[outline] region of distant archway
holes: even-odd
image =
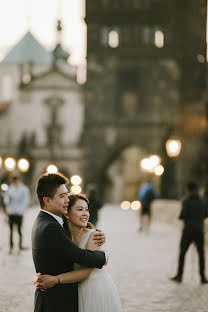
[[[126,200],[132,201],[138,198],[137,197],[138,189],[143,181],[150,178],[147,174],[142,171],[140,167],[140,162],[142,158],[148,155],[147,151],[140,147],[135,145],[129,146],[123,146],[123,148],[118,149],[112,153],[107,161],[103,170],[102,182],[103,196],[105,202],[120,202]]]

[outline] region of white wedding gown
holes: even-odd
[[[115,285],[113,281],[107,271],[105,266],[101,269],[94,269],[88,278],[78,284],[78,288],[79,312],[122,312],[121,308],[120,299]],[[93,230],[88,230],[85,236],[79,245],[80,248],[85,249],[89,238]]]

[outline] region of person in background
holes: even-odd
[[[205,270],[204,247],[204,218],[208,217],[206,208],[205,204],[203,200],[200,196],[198,192],[198,185],[194,182],[189,182],[187,185],[187,195],[182,203],[182,207],[179,219],[183,220],[184,224],[180,245],[180,250],[178,262],[178,269],[177,273],[171,280],[178,283],[182,282],[183,273],[185,257],[187,251],[191,243],[193,243],[196,245],[199,258],[199,270],[201,279],[201,283],[204,284],[208,283],[208,281],[205,276]]]
[[[88,194],[89,206],[89,211],[90,215],[89,222],[90,222],[95,226],[97,225],[98,219],[98,214],[99,210],[102,206],[102,204],[100,200],[98,199],[97,192],[95,188],[91,188],[93,189],[90,189]]]
[[[30,200],[30,195],[29,188],[21,182],[19,177],[18,176],[14,176],[11,178],[11,182],[8,189],[4,194],[4,201],[5,205],[6,213],[8,216],[8,220],[10,231],[10,251],[8,252],[12,253],[13,247],[13,225],[17,225],[18,232],[19,236],[19,250],[21,250],[25,249],[22,245],[22,232],[23,216],[25,211],[29,204]]]
[[[147,225],[149,229],[151,222],[151,204],[152,202],[155,198],[155,194],[153,190],[153,184],[148,181],[149,182],[145,182],[139,190],[138,195],[138,197],[141,202],[141,207],[140,222],[140,226],[139,230],[142,231],[144,227],[145,221],[146,218],[147,220]]]

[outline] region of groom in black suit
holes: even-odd
[[[41,210],[35,221],[32,232],[32,247],[33,259],[36,271],[44,274],[57,275],[63,273],[68,272],[73,270],[73,264],[77,263],[84,266],[100,268],[105,264],[106,260],[105,253],[100,251],[93,251],[80,249],[70,240],[63,227],[63,221],[62,216],[67,213],[69,199],[68,198],[68,191],[66,187],[68,180],[67,178],[60,174],[45,174],[38,180],[37,191],[38,197],[40,202]],[[78,287],[77,283],[67,284],[61,284],[59,283],[53,287],[48,289],[44,292],[36,288],[35,299],[35,303],[34,312],[78,312]]]

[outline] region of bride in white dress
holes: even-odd
[[[115,285],[107,271],[105,266],[101,269],[82,268],[78,265],[75,265],[75,270],[72,272],[64,273],[57,276],[43,275],[41,277],[41,283],[39,283],[39,288],[43,290],[53,286],[58,283],[73,283],[79,281],[78,288],[78,302],[79,312],[122,312],[119,296]],[[98,250],[98,249],[93,240],[93,235],[94,229],[86,228],[89,219],[88,200],[84,195],[78,194],[69,195],[69,206],[67,218],[67,222],[68,226],[66,228],[71,239],[81,248],[85,249]]]

